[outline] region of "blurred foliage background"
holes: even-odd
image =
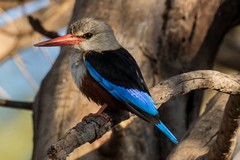
[[[0,49],[1,47],[0,56],[0,99],[8,99],[16,101],[32,102],[33,101],[42,80],[51,67],[59,53],[59,47],[51,48],[45,48],[39,49],[32,46],[35,43],[41,40],[42,35],[34,32],[28,21],[28,15],[33,15],[42,20],[46,18],[48,19],[44,25],[47,26],[53,26],[48,29],[53,29],[61,34],[66,33],[66,27],[72,11],[71,7],[73,7],[73,0],[58,1],[42,0],[28,0],[24,1],[20,0],[4,0],[0,2]],[[33,135],[32,116],[32,112],[28,110],[9,109],[8,107],[0,107],[0,160],[26,160],[31,158],[33,144],[32,143]],[[65,19],[56,25],[52,25],[63,14],[57,14],[56,10],[68,10],[69,14],[65,14]],[[54,11],[56,14],[52,14]]]

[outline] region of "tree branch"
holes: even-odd
[[[240,76],[236,75],[228,75],[217,71],[209,70],[200,70],[198,71],[189,72],[176,76],[175,76],[157,85],[151,89],[151,94],[156,104],[159,105],[163,104],[171,98],[178,95],[183,95],[191,91],[201,89],[210,89],[234,95],[240,94]]]
[[[221,124],[217,137],[216,141],[215,141],[207,154],[205,158],[207,160],[224,160],[231,159],[235,146],[236,146],[237,134],[240,123],[240,107],[239,109],[240,103],[240,96],[238,95],[236,96],[230,96],[226,106]]]
[[[57,160],[61,159],[65,159],[68,155],[70,153],[75,149],[83,144],[87,142],[91,143],[100,138],[108,131],[114,126],[120,123],[120,122],[129,118],[129,115],[127,111],[111,112],[110,110],[106,110],[105,109],[104,114],[109,117],[110,121],[108,122],[102,117],[98,116],[90,117],[85,118],[84,120],[71,129],[55,144],[50,147],[48,151],[48,155],[49,159]]]
[[[27,16],[29,24],[32,26],[33,30],[34,30],[39,33],[49,38],[55,38],[59,36],[60,35],[56,32],[52,31],[47,31],[43,26],[40,20],[36,18],[32,18],[34,17],[30,15]]]
[[[23,4],[24,3],[26,3],[34,0],[11,0],[9,1],[0,1],[0,5],[3,10],[7,10]]]
[[[208,152],[213,143],[216,139],[216,136],[219,129],[220,123],[222,119],[224,109],[226,105],[229,95],[225,94],[218,93],[209,101],[206,107],[206,110],[203,115],[199,117],[197,121],[189,128],[188,132],[185,133],[185,137],[181,141],[180,145],[177,145],[173,152],[168,156],[167,160],[181,160],[186,159],[203,160],[203,156]]]
[[[32,104],[34,103],[29,102],[25,102],[15,101],[0,99],[0,106],[3,106],[14,109],[21,109],[32,110]]]
[[[43,36],[36,32],[35,33],[35,29],[39,31],[40,29],[42,32],[46,31],[44,28],[46,28],[51,31],[56,31],[66,26],[68,23],[71,16],[71,12],[69,12],[73,7],[75,1],[71,0],[62,0],[60,1],[51,3],[46,7],[31,14],[32,17],[36,17],[39,19],[37,20],[31,19],[33,20],[34,28],[29,22],[29,17],[25,16],[22,17],[15,20],[11,22],[7,23],[0,27],[0,41],[4,41],[6,43],[2,44],[0,43],[1,52],[0,53],[0,61],[4,61],[5,60],[10,56],[16,53],[20,49],[25,48],[30,46],[28,45],[34,43]],[[42,26],[44,26],[45,27],[41,30],[40,28],[37,21],[40,21]],[[1,7],[1,2],[0,5]],[[60,21],[58,20],[61,19]],[[7,45],[4,44],[9,44]]]
[[[158,106],[164,103],[174,96],[181,95],[185,94],[193,90],[200,89],[213,89],[222,92],[235,95],[239,94],[240,90],[240,76],[224,74],[216,71],[204,70],[200,71],[195,71],[182,74],[171,78],[157,85],[150,90],[154,100]],[[105,121],[100,117],[90,117],[79,123],[73,128],[68,131],[58,142],[51,146],[48,151],[48,155],[50,159],[58,160],[59,159],[64,159],[75,149],[83,144],[87,142],[92,142],[99,138],[111,128],[127,118],[126,114],[118,115],[120,114],[113,113],[106,111],[105,113],[110,119],[109,123]]]

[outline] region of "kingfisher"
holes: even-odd
[[[70,57],[70,65],[73,78],[80,91],[89,99],[102,106],[96,114],[101,115],[106,107],[113,110],[119,109],[126,110],[138,116],[144,120],[154,125],[164,133],[173,143],[177,144],[178,140],[162,122],[159,115],[153,100],[143,78],[139,67],[135,60],[130,53],[119,44],[110,25],[103,21],[92,18],[85,18],[75,22],[69,26],[68,34],[49,40],[35,44],[34,46],[40,47],[47,46],[60,46],[71,45],[74,49],[74,50]]]

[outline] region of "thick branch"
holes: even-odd
[[[0,106],[5,106],[9,108],[16,109],[21,109],[32,110],[32,104],[34,103],[29,102],[25,102],[15,101],[0,99]]]
[[[197,71],[185,73],[171,78],[159,84],[151,89],[151,93],[155,101],[158,106],[167,101],[171,98],[178,95],[182,95],[187,93],[193,90],[200,89],[205,89],[205,88],[217,90],[226,93],[235,95],[240,93],[240,76],[227,75],[216,71]],[[114,113],[105,113],[109,116],[110,120],[109,122],[103,121],[100,122],[98,117],[91,117],[80,123],[75,127],[69,130],[56,144],[52,145],[48,152],[49,158],[54,159],[64,159],[75,149],[83,144],[87,142],[92,142],[101,137],[105,133],[113,126],[119,123],[127,117],[125,115],[123,118],[117,114],[117,116],[111,115]],[[93,134],[95,136],[88,136]]]
[[[176,76],[173,77],[155,86],[155,87],[151,89],[151,93],[153,98],[157,105],[162,105],[160,104],[164,103],[174,96],[179,95],[183,95],[193,90],[202,89],[209,89],[216,90],[221,92],[230,94],[235,95],[240,93],[240,77],[235,75],[228,75],[217,71],[207,70],[198,70],[200,71],[195,71],[186,73]]]
[[[108,131],[114,126],[120,123],[120,122],[129,118],[129,114],[127,112],[123,111],[116,112],[112,112],[108,110],[103,111],[107,117],[108,116],[110,120],[108,123],[103,117],[98,116],[94,117],[88,117],[86,118],[81,122],[67,132],[56,144],[52,145],[48,151],[48,155],[50,159],[59,160],[57,159],[62,159],[64,160],[68,155],[70,153],[75,149],[83,144],[87,142],[94,142],[95,140],[100,138]]]
[[[239,109],[240,103],[240,96],[230,96],[225,109],[221,125],[218,134],[216,141],[213,144],[211,148],[207,154],[205,159],[208,160],[226,160],[231,159],[236,143],[237,138],[237,134],[240,123],[240,107]]]
[[[207,104],[205,113],[200,117],[199,118],[185,134],[184,140],[181,140],[181,144],[176,146],[176,147],[168,157],[167,160],[189,160],[187,159],[196,160],[202,160],[202,158],[209,150],[212,145],[216,139],[216,136],[223,116],[223,112],[229,97],[229,95],[219,93],[213,97]]]
[[[218,94],[212,98],[209,102],[207,106],[207,111],[203,114],[186,135],[185,139],[181,143],[181,145],[178,145],[168,158],[169,160],[195,159],[200,160],[204,159],[219,160],[228,160],[232,158],[231,155],[234,149],[235,145],[236,138],[236,134],[239,124],[239,117],[240,113],[239,104],[239,96],[231,96],[224,94]]]

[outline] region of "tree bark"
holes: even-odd
[[[236,146],[237,141],[237,137],[240,123],[240,107],[239,109],[240,103],[240,97],[239,95],[235,96],[231,95],[229,98],[225,108],[224,114],[222,120],[220,128],[219,126],[218,136],[213,144],[211,148],[205,157],[206,160],[226,160],[231,159],[233,153]]]
[[[2,10],[7,10],[23,4],[29,2],[33,0],[12,0],[10,1],[0,1],[0,5]]]
[[[76,1],[71,22],[84,17],[93,17],[107,21],[113,28],[118,40],[134,57],[137,61],[143,73],[143,75],[149,87],[153,86],[161,80],[177,74],[192,70],[211,68],[217,51],[225,33],[239,20],[239,0],[228,0],[224,1],[214,0],[203,0],[187,1],[177,0],[173,1],[169,0],[162,1],[154,0],[137,0],[129,1],[121,0],[117,1],[109,0],[100,1],[96,0],[86,1],[79,0]],[[47,148],[56,141],[70,128],[79,122],[81,118],[96,109],[96,105],[87,101],[80,93],[73,82],[68,66],[68,57],[71,51],[69,47],[64,47],[61,51],[60,55],[51,70],[42,82],[40,90],[37,96],[33,107],[34,111],[33,119],[34,123],[34,142],[33,159],[46,159]],[[114,134],[110,140],[98,150],[93,151],[80,159],[111,159],[112,156],[118,155],[117,159],[165,159],[174,146],[152,126],[138,119],[136,119],[128,124],[113,131]],[[159,111],[163,121],[177,137],[181,139],[189,127],[192,121],[198,117],[200,103],[202,92],[195,92],[183,97],[177,97],[165,104]],[[69,159],[75,159],[86,153],[83,145],[71,155]],[[92,144],[91,147],[96,148],[105,141],[103,139]],[[114,144],[118,149],[114,151],[114,155],[111,154],[109,144]],[[116,145],[115,136],[119,138]]]
[[[220,123],[222,119],[223,113],[224,108],[227,102],[229,96],[225,94],[218,94],[212,98],[209,102],[207,108],[208,106],[208,111],[202,115],[199,119],[194,125],[189,132],[186,133],[186,137],[185,138],[181,143],[181,145],[177,146],[175,149],[167,159],[172,160],[195,160],[199,158],[199,160],[206,154],[216,139],[217,134]]]

